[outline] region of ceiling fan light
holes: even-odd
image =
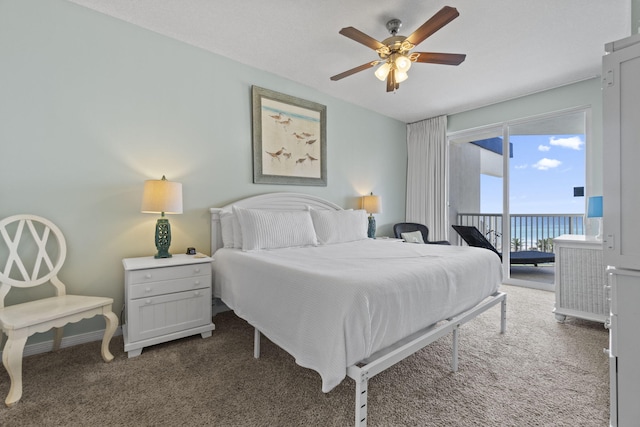
[[[411,60],[407,57],[403,55],[399,55],[395,60],[395,64],[397,68],[400,72],[406,73],[410,68],[412,63],[411,64]]]
[[[375,75],[379,80],[384,81],[389,73],[391,67],[390,63],[386,62],[378,68],[375,72]]]
[[[400,83],[408,79],[408,74],[405,72],[398,70],[396,70],[395,75],[395,79],[396,83]]]

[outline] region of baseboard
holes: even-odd
[[[81,344],[97,341],[101,341],[104,335],[104,329],[87,333],[74,335],[66,337],[63,337],[60,348],[66,348]],[[53,345],[53,340],[49,340],[41,342],[26,345],[23,352],[23,357],[52,351]],[[120,326],[115,331],[114,336],[118,336],[122,334],[122,330]],[[5,336],[2,342],[6,344],[6,338]],[[1,351],[0,355],[2,355]]]

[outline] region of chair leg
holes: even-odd
[[[61,345],[61,343],[64,331],[64,327],[59,327],[57,328],[53,328],[54,332],[53,349],[53,351],[56,351],[60,349]]]
[[[109,362],[115,358],[109,350],[109,345],[110,341],[114,334],[118,325],[118,317],[111,311],[103,314],[106,323],[105,332],[103,337],[101,349],[101,353],[102,357],[105,362]]]
[[[9,392],[6,398],[5,403],[9,408],[20,400],[22,393],[22,368],[23,350],[28,336],[26,330],[10,331],[8,338],[3,350],[2,361],[9,375],[11,384]]]

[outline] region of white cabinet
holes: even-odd
[[[156,259],[152,257],[133,258],[123,259],[125,274],[125,318],[123,327],[124,349],[130,357],[139,356],[144,347],[200,333],[203,338],[210,337],[215,327],[211,320],[211,287],[212,283],[211,266],[212,259],[208,257],[200,257],[178,254],[170,258]]]
[[[611,271],[610,366],[611,426],[637,426],[640,419],[640,344],[638,332],[640,325],[640,222],[637,217],[640,210],[640,192],[637,185],[640,180],[640,122],[638,114],[640,110],[640,34],[608,44],[605,48],[608,53],[603,59],[603,193],[604,261]]]
[[[555,267],[555,291],[556,299],[554,312],[557,320],[564,321],[567,315],[606,323],[609,315],[609,307],[608,300],[605,294],[606,276],[603,260],[602,242],[590,236],[578,235],[562,235],[554,239]]]
[[[640,270],[640,222],[637,217],[640,212],[640,192],[637,185],[640,180],[640,122],[638,114],[640,110],[640,34],[626,39],[608,44],[606,48],[609,53],[603,57],[603,196],[604,259],[605,264],[621,268]]]
[[[640,358],[640,343],[638,329],[640,325],[640,271],[619,269],[610,269],[611,299],[610,352],[611,426],[636,426],[640,417],[640,369],[638,365]]]

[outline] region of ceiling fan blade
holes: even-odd
[[[414,46],[420,43],[460,15],[457,9],[449,6],[444,6],[443,8],[405,39],[414,45]]]
[[[466,54],[438,53],[430,52],[412,52],[411,57],[414,62],[425,63],[429,63],[449,65],[458,65],[464,61],[466,57]],[[413,59],[415,56],[415,60]],[[416,56],[413,55],[420,55]]]
[[[375,39],[360,31],[353,27],[345,27],[340,30],[339,33],[374,50],[380,49],[385,47],[385,45]]]
[[[331,77],[329,78],[333,81],[336,81],[349,76],[351,75],[359,72],[373,67],[379,63],[381,61],[374,61],[367,63],[357,67],[351,69]]]

